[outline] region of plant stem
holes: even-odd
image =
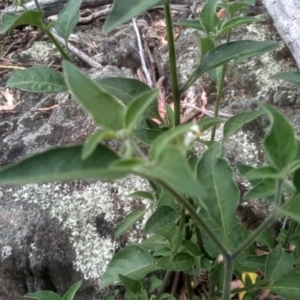
[[[281,201],[282,193],[282,191],[283,179],[278,179],[277,183],[276,190],[274,205],[275,206],[272,212],[268,218],[246,239],[231,255],[232,258],[235,259],[248,247],[254,242],[258,235],[264,231],[275,219],[277,215],[276,216],[276,212],[275,208],[279,206]]]
[[[164,7],[166,26],[168,44],[169,56],[170,73],[172,85],[172,90],[174,106],[174,120],[175,126],[181,125],[180,124],[180,94],[177,74],[176,57],[174,38],[172,20],[170,6],[170,1],[166,1],[166,3],[164,3]]]
[[[38,11],[42,11],[40,4],[39,4],[38,0],[34,0],[35,3]]]
[[[176,254],[178,250],[182,237],[183,227],[184,229],[185,217],[185,211],[183,208],[182,210],[179,223],[178,234],[175,244],[173,252],[175,253],[173,254]]]
[[[289,226],[286,236],[282,244],[282,246],[285,250],[286,249],[289,243],[291,235],[293,234],[297,225],[297,222],[295,220],[291,220]]]
[[[158,297],[159,296],[164,292],[170,276],[171,275],[171,271],[169,270],[167,270],[164,276],[162,284],[158,293]]]
[[[225,64],[222,66],[221,77],[219,84],[217,88],[217,97],[215,105],[214,117],[218,118],[219,112],[220,104],[223,92],[224,82],[225,78],[226,64]],[[216,134],[217,125],[213,126],[211,136],[211,141],[214,141],[215,137],[215,132]]]
[[[224,269],[225,273],[224,274],[223,283],[222,300],[226,300],[230,299],[231,289],[231,285],[233,270],[234,261],[235,259],[229,254],[228,254],[223,257],[224,259]]]
[[[71,61],[70,57],[68,55],[64,50],[57,40],[55,38],[50,31],[46,26],[45,24],[43,27],[44,28],[41,28],[46,35],[48,36],[51,41],[55,46],[56,48],[60,53],[65,60]]]
[[[221,264],[216,260],[215,259],[215,263],[213,267],[212,271],[209,276],[209,292],[208,299],[214,299],[215,295],[215,288],[217,280],[221,266]]]

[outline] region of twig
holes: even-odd
[[[92,67],[98,69],[102,68],[102,65],[97,62],[75,47],[72,44],[68,43],[68,49],[79,57],[87,63]],[[66,45],[65,40],[58,35],[52,28],[51,31],[51,32],[58,42],[65,46]]]
[[[96,18],[106,16],[108,15],[111,9],[111,5],[104,5],[102,10],[97,11],[86,17],[80,17],[78,23],[87,23],[95,19]]]
[[[153,87],[153,84],[150,73],[149,72],[146,65],[145,58],[142,45],[140,34],[136,23],[136,18],[133,18],[132,21],[133,25],[137,38],[138,45],[140,58],[141,58],[141,63],[142,69],[144,73],[147,80],[148,85],[151,87]]]

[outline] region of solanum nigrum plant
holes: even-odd
[[[277,49],[278,45],[274,41],[231,40],[231,32],[238,26],[262,19],[243,16],[243,11],[248,7],[255,4],[254,0],[225,1],[208,0],[196,20],[182,20],[177,24],[193,28],[200,58],[199,63],[186,82],[179,84],[170,5],[171,0],[116,0],[102,29],[106,34],[155,5],[163,5],[165,16],[174,109],[172,121],[163,120],[159,115],[156,100],[158,91],[135,79],[115,78],[90,79],[72,63],[67,52],[57,42],[51,32],[52,26],[66,41],[76,25],[81,1],[73,0],[68,2],[55,23],[46,23],[37,0],[37,11],[26,11],[20,14],[6,13],[2,15],[0,33],[4,33],[19,25],[32,24],[48,35],[63,57],[63,73],[44,67],[33,67],[13,73],[5,86],[40,93],[70,92],[101,128],[91,135],[83,145],[53,148],[25,159],[0,171],[0,184],[20,184],[85,179],[114,180],[133,173],[148,180],[154,192],[137,191],[133,196],[145,197],[153,202],[151,215],[144,227],[145,240],[139,244],[128,245],[114,256],[108,265],[100,286],[122,285],[126,288],[125,299],[168,299],[174,299],[166,289],[172,272],[183,272],[189,299],[199,299],[194,290],[194,279],[205,270],[209,275],[209,299],[230,299],[231,294],[238,294],[240,299],[254,299],[263,290],[267,289],[280,296],[289,299],[299,299],[300,215],[300,158],[299,143],[287,118],[274,108],[256,100],[257,110],[236,115],[225,122],[218,116],[228,62],[238,63],[251,57]],[[264,198],[272,202],[273,208],[270,214],[258,228],[251,232],[243,226],[235,214],[240,198],[240,191],[234,179],[235,172],[224,156],[224,142],[244,125],[264,113],[270,120],[269,130],[263,141],[266,163],[259,167],[244,165],[236,166],[241,175],[251,183],[252,187],[243,200]],[[216,83],[217,93],[214,117],[207,117],[197,122],[180,125],[181,96],[205,73],[209,73]],[[127,215],[115,231],[116,240],[144,216],[146,210],[136,210]],[[267,230],[272,223],[283,216],[289,216],[289,226],[276,237],[270,235]],[[272,79],[283,79],[300,87],[300,76],[297,72],[274,75]],[[30,294],[26,297],[41,299],[73,299],[44,291]],[[204,143],[208,149],[201,155],[192,155],[193,143],[197,141]],[[102,144],[103,140],[116,140],[122,145],[120,153]],[[256,240],[267,248],[264,255],[257,257],[254,246]],[[224,122],[222,140],[215,141],[216,127]],[[146,275],[154,271],[164,273],[164,280]],[[201,140],[202,133],[211,129],[211,139]],[[232,288],[233,279],[241,280],[237,288]],[[149,147],[147,154],[139,149],[141,145]],[[104,299],[114,299],[117,292],[113,292]],[[222,17],[216,13],[218,9],[222,9]],[[73,298],[80,283],[74,289]]]

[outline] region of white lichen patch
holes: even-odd
[[[96,182],[80,184],[80,182],[73,185],[67,184],[29,184],[22,187],[18,192],[13,195],[14,201],[19,202],[25,201],[39,205],[42,209],[48,209],[53,217],[56,217],[61,223],[62,227],[70,232],[70,241],[76,252],[76,259],[74,262],[75,269],[82,272],[85,278],[101,279],[107,265],[118,247],[118,243],[113,241],[113,234],[105,237],[100,235],[95,226],[95,218],[99,215],[103,215],[105,220],[116,227],[119,220],[123,218],[137,206],[147,208],[150,206],[149,200],[141,200],[125,197],[138,190],[150,191],[150,187],[146,181],[138,177],[129,176],[113,183],[103,182]],[[142,225],[140,224],[136,226],[136,231],[132,231],[128,239],[128,243],[138,242],[141,236],[138,232]],[[114,232],[112,227],[110,233]]]
[[[3,246],[1,250],[1,259],[2,261],[9,257],[12,253],[12,247],[10,246]]]

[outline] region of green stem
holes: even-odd
[[[293,234],[296,228],[297,224],[298,223],[294,220],[291,220],[289,226],[286,236],[282,244],[282,246],[285,250],[287,248],[290,240],[291,235]]]
[[[34,0],[35,3],[38,11],[42,11],[40,4],[39,4],[38,0]]]
[[[274,205],[275,206],[272,212],[268,218],[246,239],[231,255],[233,259],[237,258],[239,255],[241,253],[254,242],[258,235],[262,233],[265,229],[267,229],[269,225],[275,221],[276,215],[277,217],[275,208],[279,206],[281,202],[282,192],[283,179],[279,179],[277,182],[275,198]]]
[[[185,217],[185,210],[183,209],[181,213],[180,219],[179,223],[178,234],[175,244],[173,252],[175,253],[173,254],[176,254],[178,250],[182,237],[183,227],[184,229]]]
[[[170,73],[172,85],[172,90],[174,106],[174,118],[175,126],[181,125],[180,124],[180,94],[177,74],[176,57],[174,38],[172,20],[170,6],[170,1],[166,1],[166,3],[164,3],[164,7],[166,26],[168,44],[169,56]]]
[[[191,281],[191,276],[187,274],[185,274],[185,278],[188,291],[188,295],[189,295],[188,299],[192,299],[194,295],[194,292],[191,284],[192,280]]]
[[[217,88],[217,97],[215,105],[214,117],[216,117],[217,118],[219,114],[220,104],[223,92],[224,83],[225,77],[226,65],[225,63],[222,67],[221,79]],[[216,134],[217,125],[213,126],[211,136],[211,141],[214,141],[215,137],[215,132]]]
[[[209,292],[208,299],[214,299],[215,295],[215,288],[217,281],[221,266],[221,263],[220,263],[216,260],[212,270],[210,274],[209,275]]]
[[[224,256],[223,255],[224,261],[224,269],[225,269],[223,285],[222,298],[220,299],[225,300],[226,300],[230,299],[231,289],[231,285],[233,270],[234,261],[235,259],[229,254]]]
[[[169,278],[171,274],[171,271],[169,270],[167,270],[163,279],[163,280],[162,284],[158,293],[158,297],[159,296],[165,291],[166,286],[168,283]]]
[[[41,29],[49,38],[53,44],[54,44],[56,48],[60,53],[65,60],[71,61],[70,57],[68,55],[64,50],[59,43],[55,38],[50,31],[46,26],[46,25],[41,28]]]

